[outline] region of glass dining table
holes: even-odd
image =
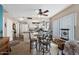
[[[50,53],[50,40],[48,31],[43,31],[39,32],[36,34],[33,35],[37,37],[37,45],[35,46],[38,46],[37,49],[39,52],[39,53],[42,52],[43,56],[45,52],[49,50]],[[29,33],[30,38],[29,36],[30,39],[30,50],[32,46],[31,45],[32,42],[31,41],[32,40],[31,37],[31,33]],[[45,48],[44,49],[44,47],[45,47]]]

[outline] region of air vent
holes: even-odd
[[[33,19],[31,17],[27,17],[27,19]]]

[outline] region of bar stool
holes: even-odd
[[[31,49],[34,48],[36,48],[37,51],[37,38],[32,38],[30,42],[31,42]],[[36,47],[33,47],[34,46]]]

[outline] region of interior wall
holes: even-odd
[[[4,14],[3,19],[3,37],[7,37],[7,33],[6,22],[6,16]]]
[[[7,28],[7,37],[11,38],[10,39],[11,42],[13,39],[13,31],[12,27],[13,21],[12,23],[11,19],[7,18],[6,24]]]
[[[26,24],[20,23],[20,33],[22,34],[24,32],[28,32],[28,24]]]
[[[13,27],[12,26],[14,22],[16,26],[16,37],[19,37],[19,22],[14,19],[10,17],[7,11],[4,11],[3,22],[3,37],[9,37],[11,42],[13,39]]]
[[[4,11],[3,14],[3,37],[7,37],[7,21],[8,15],[7,11]]]
[[[4,6],[0,5],[0,37],[4,36],[3,35],[3,7]]]
[[[59,26],[60,28],[59,24],[59,20],[55,20],[52,24],[52,28],[53,32],[52,31],[53,35],[53,38],[60,38],[60,31],[58,30],[60,30]]]
[[[17,20],[15,19],[10,20],[15,24],[16,33],[16,37],[19,37],[19,23],[20,25],[19,21],[15,21]]]
[[[10,41],[13,40],[13,25],[15,22],[16,28],[16,37],[19,37],[19,22],[12,19],[9,19],[8,17],[6,24],[7,22],[7,36],[10,37]]]
[[[59,13],[55,15],[52,17],[51,16],[52,23],[55,19],[56,20],[63,17],[72,13],[77,13],[76,18],[76,20],[77,24],[76,22],[75,33],[75,40],[79,40],[79,35],[78,37],[79,33],[79,4],[76,4],[72,5],[65,9]],[[50,28],[52,25],[51,23],[51,25]]]

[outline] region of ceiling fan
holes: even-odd
[[[38,15],[48,16],[49,15],[45,13],[49,12],[49,10],[42,11],[42,9],[39,9]]]
[[[49,10],[42,11],[42,9],[38,9],[38,15],[48,16],[49,15],[45,13],[49,12]],[[32,17],[27,17],[27,19],[32,19]]]

